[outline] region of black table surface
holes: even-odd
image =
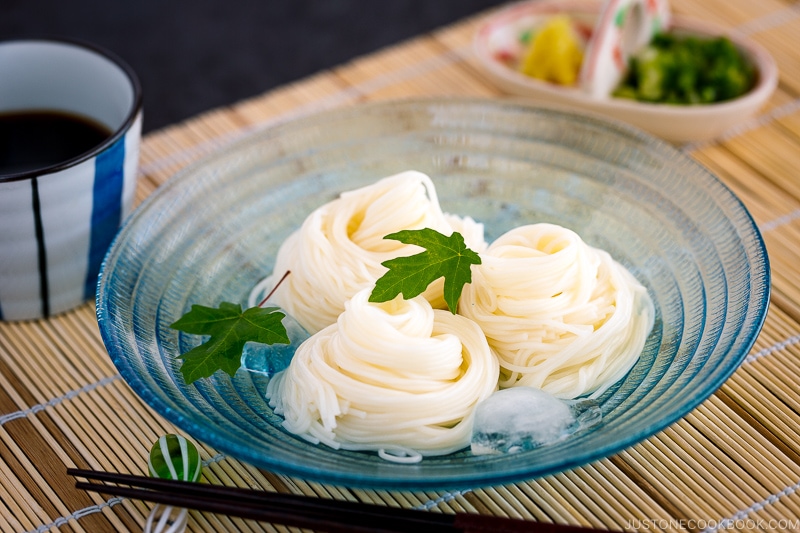
[[[459,19],[504,3],[498,0],[74,0],[0,0],[0,40],[45,37],[76,39],[93,43],[118,55],[137,72],[143,87],[146,132],[181,121],[204,111],[241,100],[345,62],[351,59],[446,25]]]

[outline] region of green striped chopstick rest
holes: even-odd
[[[148,463],[148,467],[151,477],[187,481],[197,481],[200,476],[202,465],[198,451],[195,445],[180,435],[168,434],[158,439],[151,448]]]

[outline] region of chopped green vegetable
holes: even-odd
[[[416,230],[405,230],[388,235],[383,238],[421,246],[427,250],[415,255],[390,259],[381,264],[389,269],[377,282],[369,298],[369,302],[387,302],[402,293],[404,298],[409,299],[423,293],[430,283],[441,277],[445,277],[444,288],[444,298],[450,311],[455,314],[458,300],[465,284],[471,282],[471,264],[481,264],[480,256],[466,246],[463,236],[456,231],[448,237],[430,228]]]
[[[616,97],[634,99],[647,102],[681,104],[704,104],[728,100],[742,95],[754,85],[756,74],[754,68],[727,37],[704,39],[692,36],[682,37],[666,33],[655,35],[651,43],[630,59],[628,73],[622,83],[612,94]]]
[[[169,327],[188,333],[211,336],[208,341],[179,356],[183,361],[180,369],[187,383],[191,383],[200,378],[209,377],[219,369],[233,376],[240,366],[244,345],[249,341],[270,344],[280,343],[289,345],[290,341],[282,321],[285,315],[274,307],[263,308],[253,307],[247,309],[243,312],[240,305],[222,301],[218,309],[194,304],[192,309]]]

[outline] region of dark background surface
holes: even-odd
[[[206,110],[241,100],[414,36],[441,27],[469,15],[506,3],[500,0],[262,0],[0,0],[0,40],[37,37],[54,37],[84,40],[101,46],[117,54],[137,72],[144,90],[144,132],[150,131],[185,119]]]

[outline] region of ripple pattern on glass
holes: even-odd
[[[330,483],[386,488],[448,488],[503,483],[552,473],[613,454],[678,420],[717,389],[746,356],[764,320],[769,292],[768,260],[761,237],[742,203],[711,174],[672,147],[625,126],[590,117],[514,103],[487,100],[431,99],[370,104],[308,117],[260,132],[179,173],[143,203],[122,229],[103,266],[96,310],[103,339],[119,372],[147,404],[184,431],[226,453],[270,470]],[[606,249],[647,287],[656,303],[656,324],[639,361],[624,380],[598,398],[603,422],[558,444],[509,456],[474,456],[466,451],[409,465],[390,464],[369,453],[337,451],[312,445],[284,431],[264,399],[265,376],[242,370],[232,379],[224,374],[187,386],[180,375],[177,355],[201,341],[168,328],[193,304],[216,305],[223,300],[245,304],[250,289],[271,271],[276,248],[310,211],[342,192],[410,168],[431,175],[445,210],[484,221],[488,239],[522,223],[551,222],[571,228],[590,244]]]

